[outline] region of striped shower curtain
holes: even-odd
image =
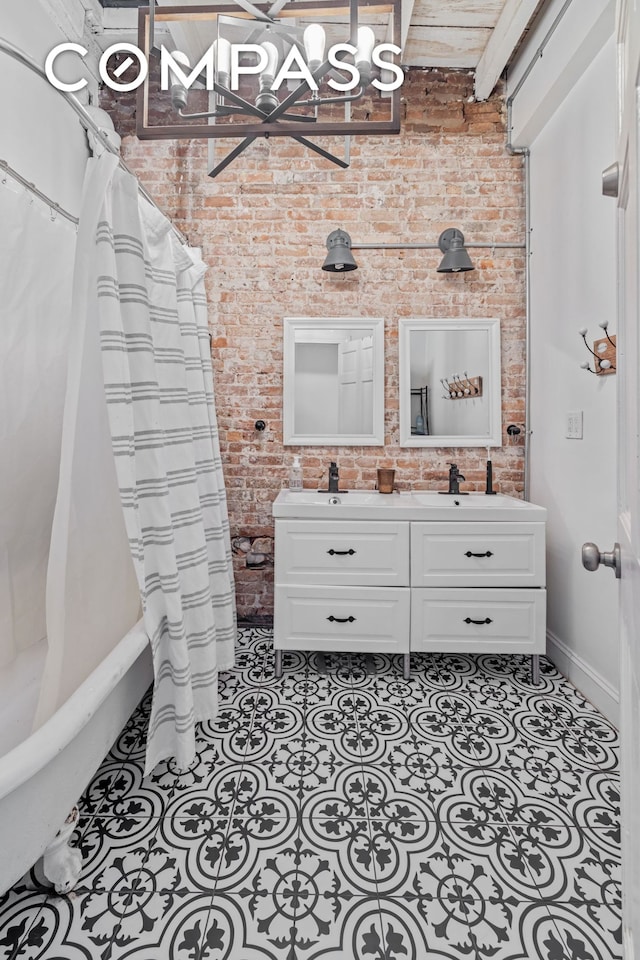
[[[217,714],[217,671],[233,666],[236,617],[228,517],[216,422],[203,274],[206,270],[196,251],[179,244],[166,218],[139,196],[136,179],[119,168],[113,157],[107,153],[89,163],[107,165],[107,183],[98,220],[95,251],[98,313],[107,408],[125,524],[141,596],[145,628],[151,642],[154,665],[154,694],[147,745],[146,773],[161,760],[173,756],[179,768],[187,768],[195,756],[195,723]]]

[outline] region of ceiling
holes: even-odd
[[[477,99],[484,100],[489,96],[520,43],[529,26],[547,0],[402,0],[402,61],[406,66],[425,67],[462,68],[476,71],[475,90]],[[104,23],[111,38],[119,27],[125,31],[133,27],[135,12],[132,8],[147,4],[148,0],[100,0],[104,9]],[[216,6],[215,0],[158,0],[158,6]],[[289,0],[289,7],[295,4],[295,0]],[[230,0],[218,0],[221,4]]]

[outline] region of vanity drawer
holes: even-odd
[[[281,584],[316,584],[402,586],[409,586],[409,522],[330,521],[280,520],[276,522],[275,543],[275,582]]]
[[[415,586],[480,586],[535,587],[545,585],[545,523],[489,522],[414,522],[411,526],[411,583]]]
[[[424,588],[412,590],[411,611],[411,650],[418,652],[451,651],[473,653],[544,653],[546,636],[546,590],[536,589],[448,589]]]
[[[354,652],[409,652],[409,628],[410,588],[372,588],[275,586],[274,645],[276,649],[297,649]]]

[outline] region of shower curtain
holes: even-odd
[[[46,639],[45,598],[46,575],[59,465],[62,417],[65,391],[71,293],[70,276],[76,241],[75,227],[33,197],[5,175],[0,182],[0,327],[2,338],[0,349],[0,565],[0,670]]]
[[[89,161],[81,215],[83,288],[75,299],[93,336],[99,335],[104,390],[97,381],[93,386],[105,402],[122,511],[146,629],[152,648],[155,680],[146,759],[147,773],[161,760],[173,756],[179,768],[187,768],[195,754],[195,722],[213,718],[217,711],[217,673],[233,665],[236,618],[228,518],[216,423],[203,275],[206,270],[195,251],[178,244],[167,219],[139,196],[136,179],[119,168],[116,157],[106,153]]]

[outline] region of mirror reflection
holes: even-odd
[[[285,319],[284,413],[284,444],[371,444],[383,442],[383,321],[348,318],[314,319]]]
[[[400,408],[401,446],[495,446],[501,443],[500,416],[500,376],[499,321],[494,319],[400,321]]]

